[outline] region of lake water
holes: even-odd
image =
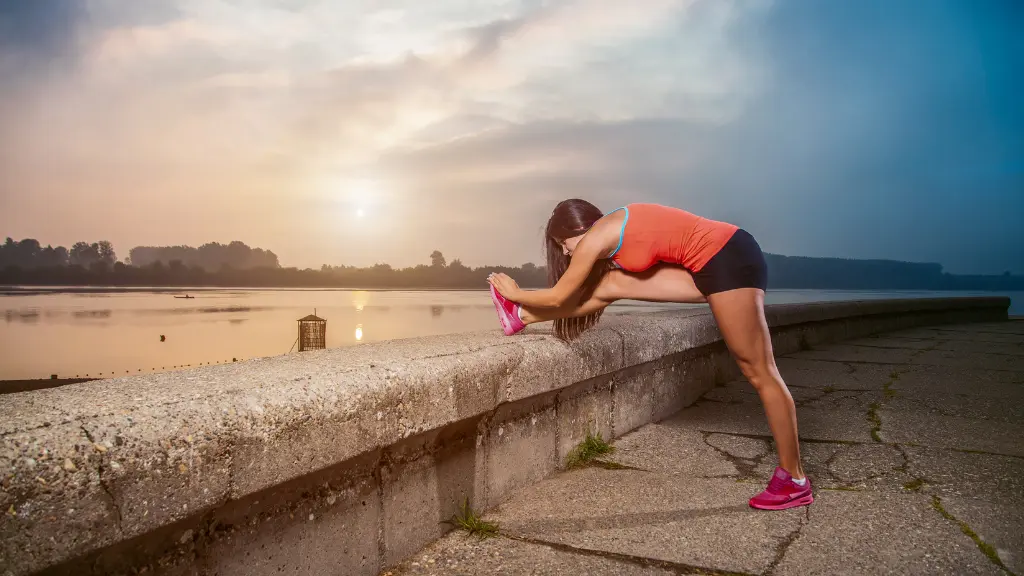
[[[195,299],[176,299],[171,291],[87,291],[75,293],[30,293],[0,296],[0,309],[4,310],[4,321],[0,326],[0,380],[58,377],[110,376],[172,370],[183,367],[284,354],[291,351],[297,336],[297,319],[314,312],[327,320],[327,345],[332,348],[382,340],[451,333],[500,329],[487,291],[402,291],[226,289],[190,291]],[[773,290],[766,295],[769,304],[837,300],[996,294],[957,292],[875,292],[796,290]],[[680,305],[621,302],[610,307],[608,313],[615,314],[684,307]],[[1011,315],[1024,315],[1024,292],[998,294],[1012,297]]]

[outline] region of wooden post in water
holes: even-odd
[[[316,316],[314,310],[314,313],[298,320],[298,352],[309,350],[326,349],[326,320]]]

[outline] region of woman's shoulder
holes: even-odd
[[[635,203],[628,203],[610,212],[606,215],[606,219],[610,216],[616,215],[620,218],[628,218],[635,213],[646,214],[662,212],[669,210],[673,210],[673,208],[661,204],[646,202],[637,202]]]
[[[586,235],[593,237],[603,243],[611,242],[614,237],[616,243],[628,214],[627,206],[623,206],[607,213],[595,222]]]

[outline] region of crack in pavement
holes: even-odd
[[[965,522],[957,518],[948,512],[942,505],[940,496],[932,495],[932,507],[944,518],[955,524],[960,528],[962,532],[973,540],[980,550],[992,563],[1012,576],[1016,576],[1002,561],[994,547],[987,543]]]
[[[957,525],[963,533],[972,539],[981,551],[991,562],[1011,576],[1015,576],[1013,572],[1003,563],[995,549],[981,538],[968,524],[949,513],[942,505],[941,499],[938,495],[932,494],[932,507],[945,519]],[[874,441],[881,443],[880,433],[881,421],[877,411],[887,399],[895,396],[895,391],[890,388],[898,379],[902,372],[895,369],[890,376],[890,380],[884,386],[884,397],[882,402],[873,403],[868,413],[868,418],[874,425],[871,432]],[[903,463],[891,470],[906,473],[913,476],[913,480],[903,485],[903,489],[914,492],[918,492],[930,482],[924,477],[913,475],[909,469],[910,459],[903,446],[898,443],[887,443],[898,451],[903,459]],[[933,345],[919,350],[911,356],[910,361],[923,353],[937,349],[943,343],[937,340]]]
[[[908,368],[913,359],[926,352],[934,350],[941,345],[941,341],[936,341],[930,346],[919,349],[902,365],[907,366],[904,370],[894,369],[890,374],[889,380],[883,386],[883,399],[879,402],[875,402],[870,405],[867,414],[867,418],[872,427],[870,431],[872,439],[877,443],[883,443],[880,435],[882,424],[878,411],[884,404],[889,399],[893,398],[897,395],[897,391],[890,388]]]
[[[825,472],[829,475],[829,480],[836,481],[837,477],[837,474],[835,474],[831,467],[835,460],[848,446],[843,446],[838,449],[831,455],[826,460],[824,464]]]
[[[766,443],[765,450],[752,458],[748,458],[737,456],[710,443],[708,438],[714,434],[720,434],[746,438],[750,439],[750,437],[737,434],[730,434],[715,432],[711,432],[700,430],[705,444],[720,454],[733,464],[737,471],[737,479],[752,479],[756,478],[755,473],[757,467],[761,465],[765,456],[771,452],[771,443]],[[764,438],[754,438],[763,442]]]
[[[652,472],[650,469],[642,468],[620,463],[614,460],[598,458],[595,458],[580,466],[576,469],[589,468],[599,468],[609,470],[628,470],[646,472]]]
[[[788,534],[780,543],[776,551],[775,557],[764,573],[765,576],[770,576],[774,575],[775,571],[783,559],[790,546],[797,540],[801,533],[804,526],[809,523],[809,505],[805,510],[804,518],[800,522],[797,528]]]
[[[901,472],[914,480],[903,484],[903,490],[907,490],[911,492],[919,492],[931,483],[927,478],[913,474],[910,470],[910,455],[906,453],[906,447],[901,444],[890,444],[903,458],[903,463],[893,468],[893,471]]]
[[[996,452],[980,450],[957,448],[952,448],[937,446],[936,448],[940,448],[963,453],[995,456],[1019,459],[1024,459],[1024,456],[1013,454],[1008,454]],[[922,446],[925,447],[932,447],[930,446]]]
[[[615,552],[576,547],[571,545],[555,542],[546,541],[524,536],[505,533],[501,533],[500,536],[514,541],[543,546],[560,551],[580,555],[604,558],[631,564],[636,566],[658,568],[669,571],[681,576],[697,574],[705,576],[758,576],[752,573],[719,570],[706,567]]]
[[[615,529],[657,525],[728,514],[749,514],[749,506],[745,503],[727,506],[708,508],[672,510],[667,511],[604,515],[599,516],[538,520],[519,523],[504,521],[502,530],[510,530],[514,533],[527,534],[575,533],[586,531]]]
[[[895,350],[916,351],[920,350],[919,348],[898,346],[882,346],[867,344],[852,343],[848,343],[849,346],[856,347],[866,348],[880,350]]]
[[[773,436],[768,435],[764,435],[745,433],[725,432],[718,430],[712,430],[696,429],[697,431],[708,434],[717,434],[733,436],[753,439],[764,440],[770,444],[774,442]],[[823,444],[858,445],[863,444],[874,444],[871,442],[848,440],[820,439],[812,438],[800,438],[800,443]]]
[[[842,360],[822,358],[809,358],[801,357],[799,358],[791,358],[795,360],[806,360],[818,362],[824,362],[838,364],[851,365],[903,365],[907,363],[903,362],[889,362],[877,361],[855,360]]]
[[[109,500],[108,504],[115,514],[116,524],[118,531],[122,531],[122,514],[112,491],[105,478],[107,471],[101,454],[98,466],[98,478],[100,486],[103,490]],[[92,435],[83,424],[81,430],[95,450],[98,445]]]
[[[799,360],[811,360],[817,362],[822,362],[838,364],[843,364],[847,363],[863,365],[886,366],[908,366],[907,362],[860,361],[852,360],[840,360],[816,358],[796,358]],[[1024,372],[1024,370],[1013,368],[983,367],[985,368],[979,368],[989,372],[1012,373],[1016,374]],[[944,364],[923,363],[914,365],[916,367],[922,366],[944,368],[963,368],[960,366],[951,366]],[[932,349],[923,349],[919,351],[932,351]],[[969,368],[973,370],[976,368]]]
[[[877,392],[877,390],[849,389],[837,389],[830,386],[822,388],[818,388],[824,393],[817,397],[793,402],[798,407],[814,407],[816,403],[828,401],[832,395],[839,394],[845,394],[838,400],[849,399],[853,394],[859,397],[865,394]]]

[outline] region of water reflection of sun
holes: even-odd
[[[356,327],[355,332],[355,338],[357,341],[361,341],[363,336],[362,324],[358,324]]]
[[[366,291],[356,291],[352,293],[353,305],[357,312],[361,312],[364,308],[368,302],[370,297],[370,293]]]

